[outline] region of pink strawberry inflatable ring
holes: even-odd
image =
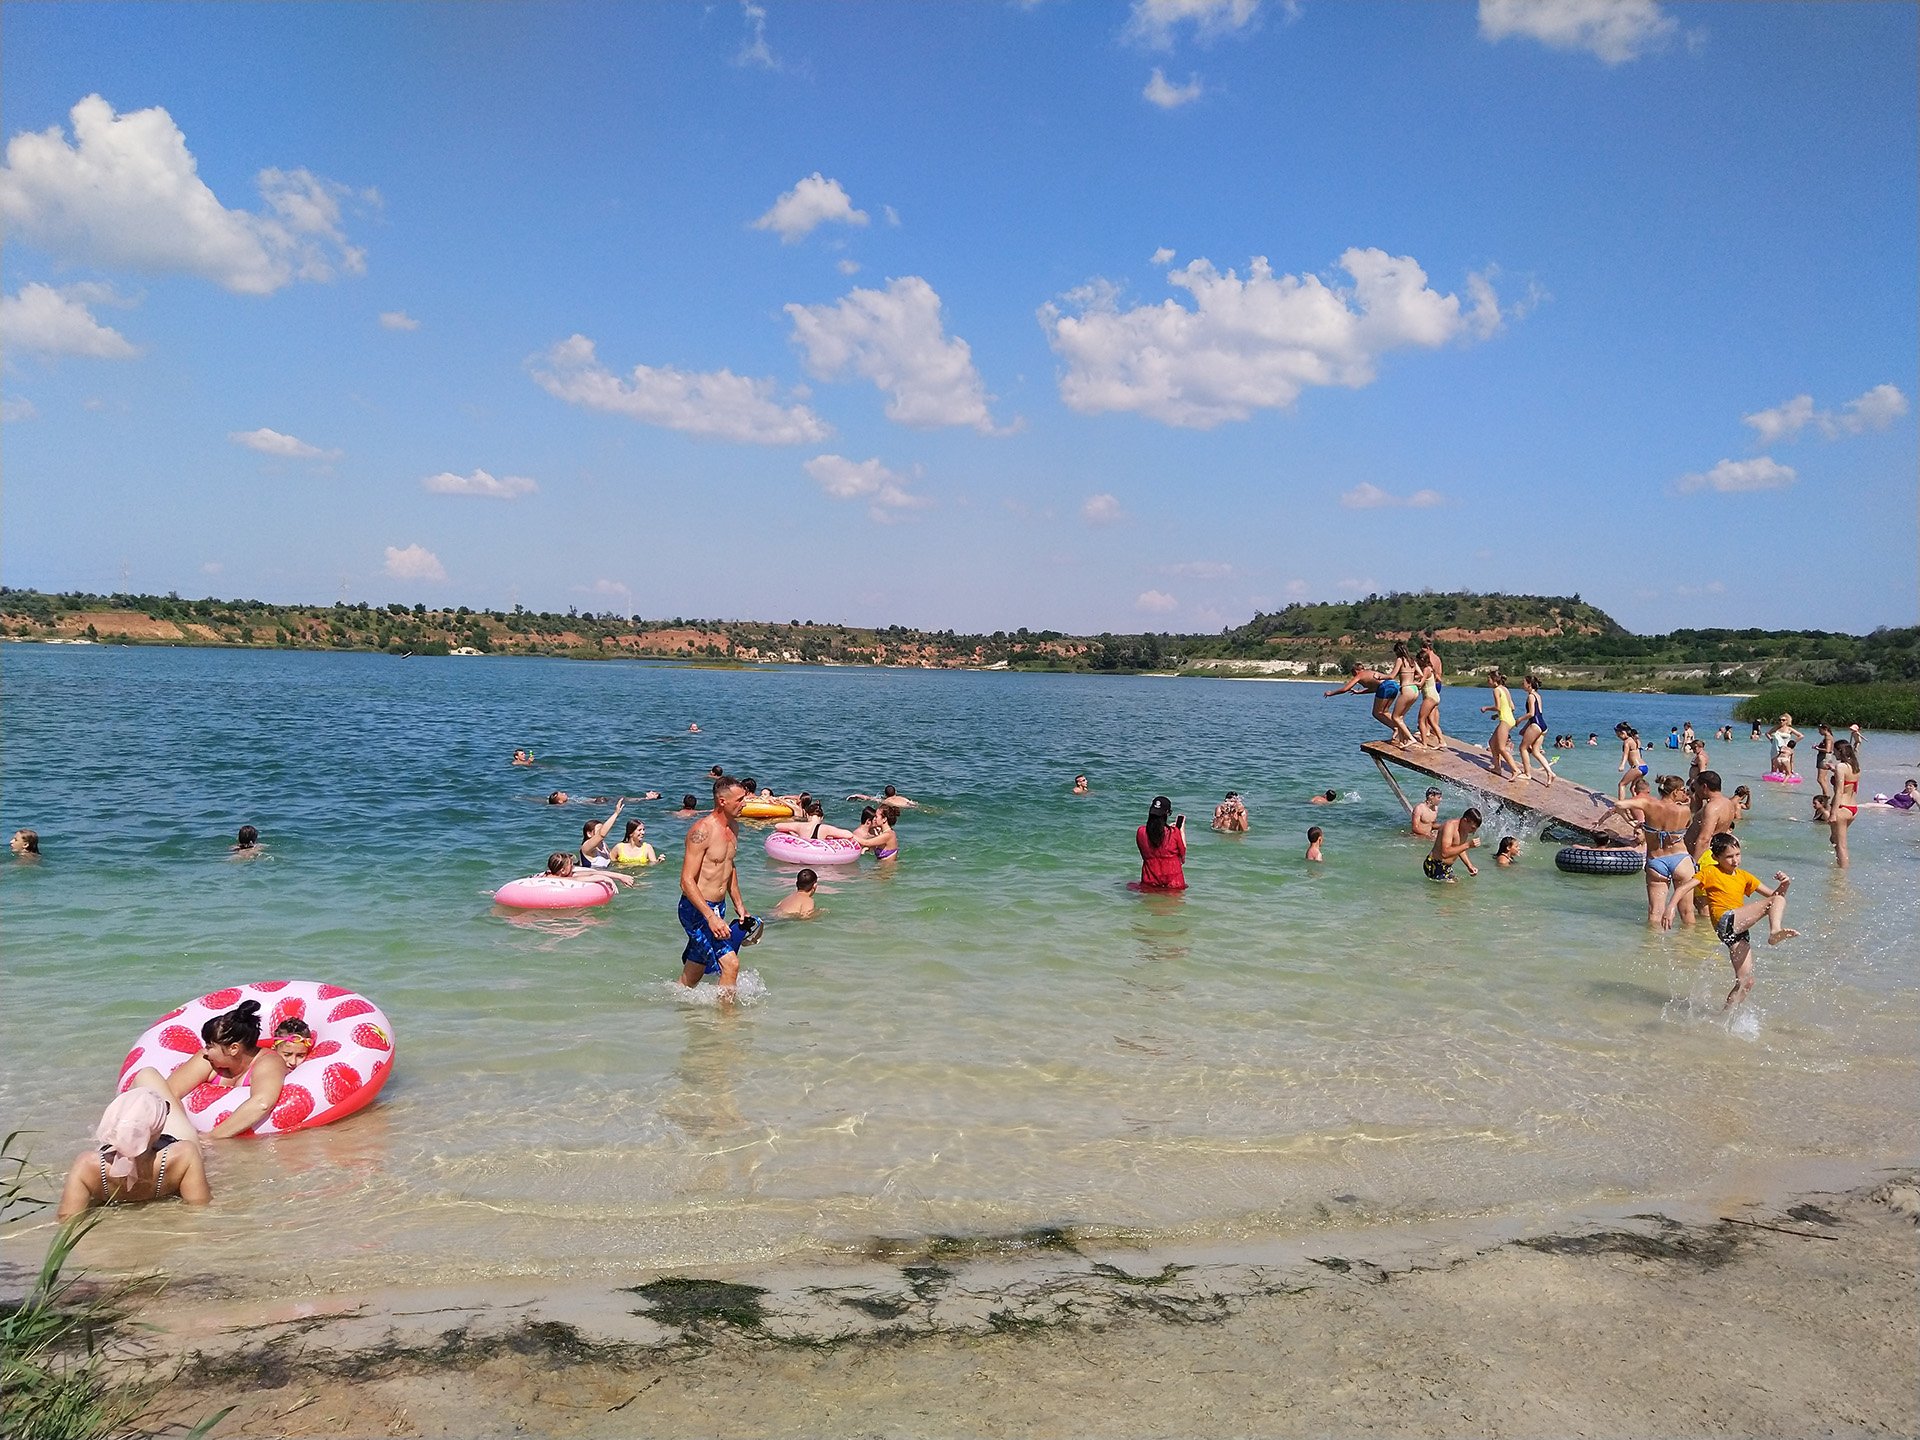
[[[391,1073],[395,1053],[391,1023],[372,1001],[344,987],[308,981],[268,980],[222,989],[190,1001],[161,1017],[137,1039],[122,1065],[118,1090],[125,1091],[140,1068],[152,1066],[165,1076],[202,1052],[201,1026],[249,998],[261,1003],[263,1050],[281,1021],[302,1018],[313,1031],[314,1048],[288,1072],[275,1108],[247,1134],[283,1134],[327,1124],[361,1110],[377,1096]],[[186,1095],[183,1104],[197,1131],[210,1132],[249,1099],[245,1084],[226,1085],[214,1080],[201,1085]]]

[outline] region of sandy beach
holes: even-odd
[[[611,1291],[520,1287],[246,1303],[175,1291],[143,1317],[161,1326],[148,1354],[180,1375],[164,1392],[157,1419],[187,1424],[231,1404],[216,1434],[257,1436],[778,1435],[1072,1436],[1417,1434],[1474,1436],[1905,1435],[1920,1421],[1920,1349],[1916,1172],[1908,1167],[1834,1190],[1803,1185],[1474,1227],[1337,1231],[1230,1254],[1178,1250],[1082,1252],[1068,1235],[1040,1233],[965,1252],[882,1256],[831,1271],[649,1278]]]

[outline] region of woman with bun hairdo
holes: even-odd
[[[1167,796],[1157,796],[1151,802],[1146,823],[1137,828],[1136,840],[1142,861],[1141,876],[1133,887],[1141,891],[1177,891],[1187,889],[1183,867],[1186,848],[1184,837],[1184,815],[1170,818],[1171,803]]]
[[[271,1113],[280,1096],[288,1066],[274,1050],[261,1048],[260,1002],[248,999],[233,1009],[209,1019],[202,1027],[203,1051],[167,1076],[167,1088],[174,1097],[182,1100],[199,1086],[212,1082],[226,1088],[247,1085],[249,1098],[218,1126],[205,1134],[207,1139],[222,1139],[246,1133]]]

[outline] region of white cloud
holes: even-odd
[[[857,463],[835,454],[825,454],[806,462],[804,469],[829,497],[840,500],[863,499],[869,501],[869,515],[878,522],[887,523],[899,517],[897,512],[928,507],[933,503],[930,499],[907,491],[908,478],[888,468],[877,458]]]
[[[836,261],[836,269],[844,276],[851,276],[858,273],[862,267],[857,261],[844,257]]]
[[[1203,89],[1197,75],[1190,75],[1188,82],[1182,86],[1169,82],[1160,67],[1153,67],[1149,80],[1142,93],[1145,99],[1160,108],[1170,110],[1178,108],[1201,97]]]
[[[784,307],[794,326],[793,339],[803,348],[808,371],[820,379],[833,379],[850,370],[891,395],[885,414],[898,423],[920,428],[966,424],[986,434],[995,430],[982,380],[971,360],[970,347],[962,338],[944,336],[939,296],[923,278],[910,276],[891,280],[886,290],[855,289],[837,304],[813,306],[790,304]]]
[[[1091,496],[1081,505],[1080,513],[1083,520],[1090,525],[1110,525],[1118,523],[1128,518],[1116,497],[1109,493],[1099,493]]]
[[[379,322],[384,328],[397,331],[416,331],[420,326],[420,322],[402,310],[379,312]]]
[[[1037,314],[1052,347],[1068,364],[1058,384],[1065,404],[1083,414],[1132,410],[1167,424],[1206,429],[1227,420],[1243,420],[1259,409],[1288,407],[1306,386],[1364,387],[1375,379],[1378,359],[1392,349],[1428,348],[1492,334],[1502,319],[1491,285],[1475,287],[1472,307],[1428,287],[1426,273],[1413,259],[1355,247],[1339,259],[1352,284],[1331,286],[1316,276],[1274,275],[1265,257],[1255,257],[1244,280],[1231,270],[1222,274],[1204,257],[1167,273],[1167,282],[1193,295],[1192,309],[1174,299],[1122,310],[1115,286],[1099,280],[1064,297],[1075,313],[1049,302]]]
[[[1422,488],[1405,497],[1396,496],[1368,482],[1362,482],[1353,489],[1340,495],[1340,503],[1344,508],[1355,509],[1399,508],[1433,508],[1446,504],[1445,497],[1437,490]]]
[[[1756,430],[1759,444],[1764,446],[1795,437],[1814,418],[1813,398],[1808,394],[1801,394],[1778,406],[1756,412],[1743,417],[1743,423]]]
[[[202,573],[209,575],[217,575],[223,571],[224,567],[222,562],[214,561],[203,562],[200,568]]]
[[[1254,23],[1262,0],[1134,0],[1125,33],[1128,38],[1153,48],[1170,49],[1174,43],[1176,29],[1184,24],[1192,27],[1194,38],[1205,41],[1243,31]]]
[[[238,293],[267,295],[295,279],[325,281],[340,273],[363,274],[365,252],[349,243],[341,227],[341,201],[350,194],[345,187],[301,170],[264,169],[255,178],[266,209],[259,213],[227,209],[199,177],[195,160],[168,112],[158,107],[119,115],[97,94],[77,102],[70,113],[76,143],[70,144],[60,126],[12,137],[0,173],[0,216],[9,232],[65,261],[147,272],[196,274]]]
[[[1171,262],[1177,254],[1171,247],[1159,247],[1150,258],[1150,263],[1157,267],[1163,266]]]
[[[576,593],[590,594],[600,598],[618,600],[625,606],[630,606],[632,598],[632,591],[626,583],[605,578],[596,578],[589,587],[572,587]]]
[[[435,554],[416,543],[404,548],[385,546],[385,574],[397,579],[419,581],[445,581],[447,577],[445,569]]]
[[[1284,595],[1290,599],[1303,599],[1311,593],[1311,586],[1302,579],[1295,579],[1287,581],[1283,588]]]
[[[1587,50],[1609,65],[1621,64],[1667,43],[1678,27],[1655,0],[1479,0],[1479,26],[1482,37],[1493,42],[1515,36],[1534,39],[1556,50]]]
[[[65,355],[104,359],[132,359],[141,351],[113,328],[101,325],[78,296],[95,287],[74,286],[62,291],[40,283],[28,283],[16,295],[0,297],[0,336],[10,351],[51,356]]]
[[[893,206],[889,204],[882,206],[883,217],[888,226],[894,228],[899,228],[902,222],[897,212]]]
[[[741,49],[734,58],[735,65],[778,71],[783,67],[771,49],[766,38],[766,24],[767,12],[764,7],[749,0],[742,0],[741,8],[746,25],[747,33]]]
[[[686,433],[742,443],[777,445],[819,442],[829,435],[832,428],[804,405],[782,406],[775,397],[775,381],[737,376],[730,371],[686,372],[669,367],[635,366],[628,381],[611,373],[597,360],[594,342],[577,334],[528,361],[533,380],[558,399],[590,409],[613,413]]]
[[[1682,476],[1678,482],[1678,489],[1684,493],[1708,489],[1723,493],[1735,493],[1784,489],[1794,483],[1798,475],[1793,468],[1778,464],[1770,457],[1763,456],[1745,460],[1724,459],[1704,473],[1692,473]]]
[[[1217,580],[1227,578],[1235,572],[1231,563],[1216,561],[1191,561],[1171,564],[1163,567],[1167,574],[1207,580]]]
[[[1839,413],[1816,409],[1811,395],[1801,394],[1778,406],[1744,416],[1742,422],[1755,430],[1758,445],[1765,446],[1794,439],[1810,424],[1829,440],[1886,428],[1909,409],[1905,395],[1893,384],[1880,384],[1844,404]]]
[[[251,431],[230,433],[228,437],[231,443],[277,458],[295,459],[335,460],[343,453],[338,450],[325,450],[293,437],[265,427]]]
[[[1335,589],[1343,593],[1361,595],[1377,593],[1379,584],[1371,577],[1362,578],[1346,577],[1335,582]]]
[[[824,222],[866,227],[870,220],[866,212],[854,209],[846,192],[837,179],[827,179],[817,171],[797,182],[794,188],[780,195],[771,208],[752,223],[752,228],[777,232],[783,244],[795,244]]]
[[[1167,613],[1176,610],[1179,604],[1177,598],[1170,594],[1157,590],[1148,590],[1138,596],[1135,603],[1136,609],[1149,613]]]
[[[1828,434],[1857,434],[1869,430],[1883,430],[1908,411],[1908,403],[1902,392],[1891,384],[1880,384],[1845,404],[1841,414],[1832,421]]]
[[[426,477],[421,482],[423,489],[435,494],[473,496],[512,500],[522,495],[537,492],[539,487],[533,479],[517,476],[496,477],[482,469],[478,469],[466,477],[447,471]]]
[[[13,423],[33,419],[38,415],[37,408],[30,399],[23,398],[8,397],[0,401],[0,422]]]

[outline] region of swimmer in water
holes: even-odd
[[[290,1017],[277,1023],[268,1047],[277,1053],[290,1071],[310,1054],[315,1044],[313,1032],[304,1020]]]
[[[1430,881],[1449,884],[1456,883],[1452,867],[1456,860],[1465,865],[1469,874],[1475,876],[1479,873],[1467,853],[1482,844],[1475,834],[1482,826],[1482,817],[1478,809],[1470,807],[1457,819],[1444,822],[1439,828],[1432,849],[1423,862],[1423,872]]]
[[[513,753],[511,764],[517,766],[529,766],[534,763],[532,753],[525,749],[516,749]]]
[[[1321,826],[1313,826],[1308,828],[1307,837],[1308,843],[1304,858],[1310,862],[1322,862],[1324,858],[1322,851],[1322,843],[1324,832]]]
[[[897,811],[907,808],[919,808],[916,802],[898,793],[892,784],[884,785],[881,795],[854,794],[847,797],[848,801],[863,801],[892,807]]]
[[[10,840],[10,850],[12,854],[24,860],[29,858],[37,860],[40,855],[40,838],[36,830],[25,828],[16,830]]]
[[[862,811],[862,824],[851,837],[855,844],[873,853],[879,860],[888,861],[895,859],[899,852],[898,837],[893,827],[902,813],[891,804],[885,804],[875,810],[872,806]]]
[[[1223,801],[1216,807],[1212,827],[1216,831],[1228,833],[1244,833],[1250,831],[1250,818],[1238,792],[1227,792]]]
[[[1085,774],[1075,776],[1073,783],[1071,793],[1075,795],[1085,795],[1090,793],[1088,778]]]
[[[235,858],[247,859],[254,858],[263,852],[257,828],[251,825],[242,825],[237,831],[236,842],[230,849],[229,854]]]
[[[613,847],[610,858],[614,864],[626,864],[646,866],[658,863],[660,856],[654,847],[645,840],[645,823],[638,820],[628,820],[623,840]]]
[[[1520,851],[1517,839],[1510,836],[1501,839],[1496,850],[1495,864],[1502,867],[1511,867],[1518,862]]]
[[[624,806],[624,797],[616,805],[613,812],[604,820],[599,822],[583,822],[581,843],[576,858],[576,864],[583,868],[603,868],[612,862],[607,850],[607,839]]]
[[[1711,847],[1712,863],[1701,869],[1699,891],[1705,896],[1709,916],[1722,943],[1727,947],[1736,980],[1722,1009],[1729,1010],[1751,991],[1754,980],[1749,929],[1762,918],[1768,920],[1770,946],[1798,937],[1797,931],[1783,927],[1790,877],[1784,872],[1776,872],[1774,889],[1763,886],[1755,876],[1738,867],[1742,854],[1740,843],[1730,832],[1715,835]]]
[[[815,891],[817,883],[817,872],[811,868],[802,868],[795,878],[795,891],[781,900],[771,912],[771,918],[811,918],[815,912]]]
[[[1429,788],[1422,803],[1414,807],[1410,815],[1411,834],[1419,838],[1432,838],[1437,834],[1439,822],[1438,813],[1443,793],[1436,788]]]
[[[550,793],[545,802],[550,805],[564,805],[570,802],[567,792],[559,790]]]
[[[670,818],[690,818],[700,813],[696,797],[690,793],[684,795],[679,809],[670,813]]]
[[[1317,795],[1310,797],[1309,804],[1320,805],[1336,803],[1338,799],[1337,791],[1330,788]]]

